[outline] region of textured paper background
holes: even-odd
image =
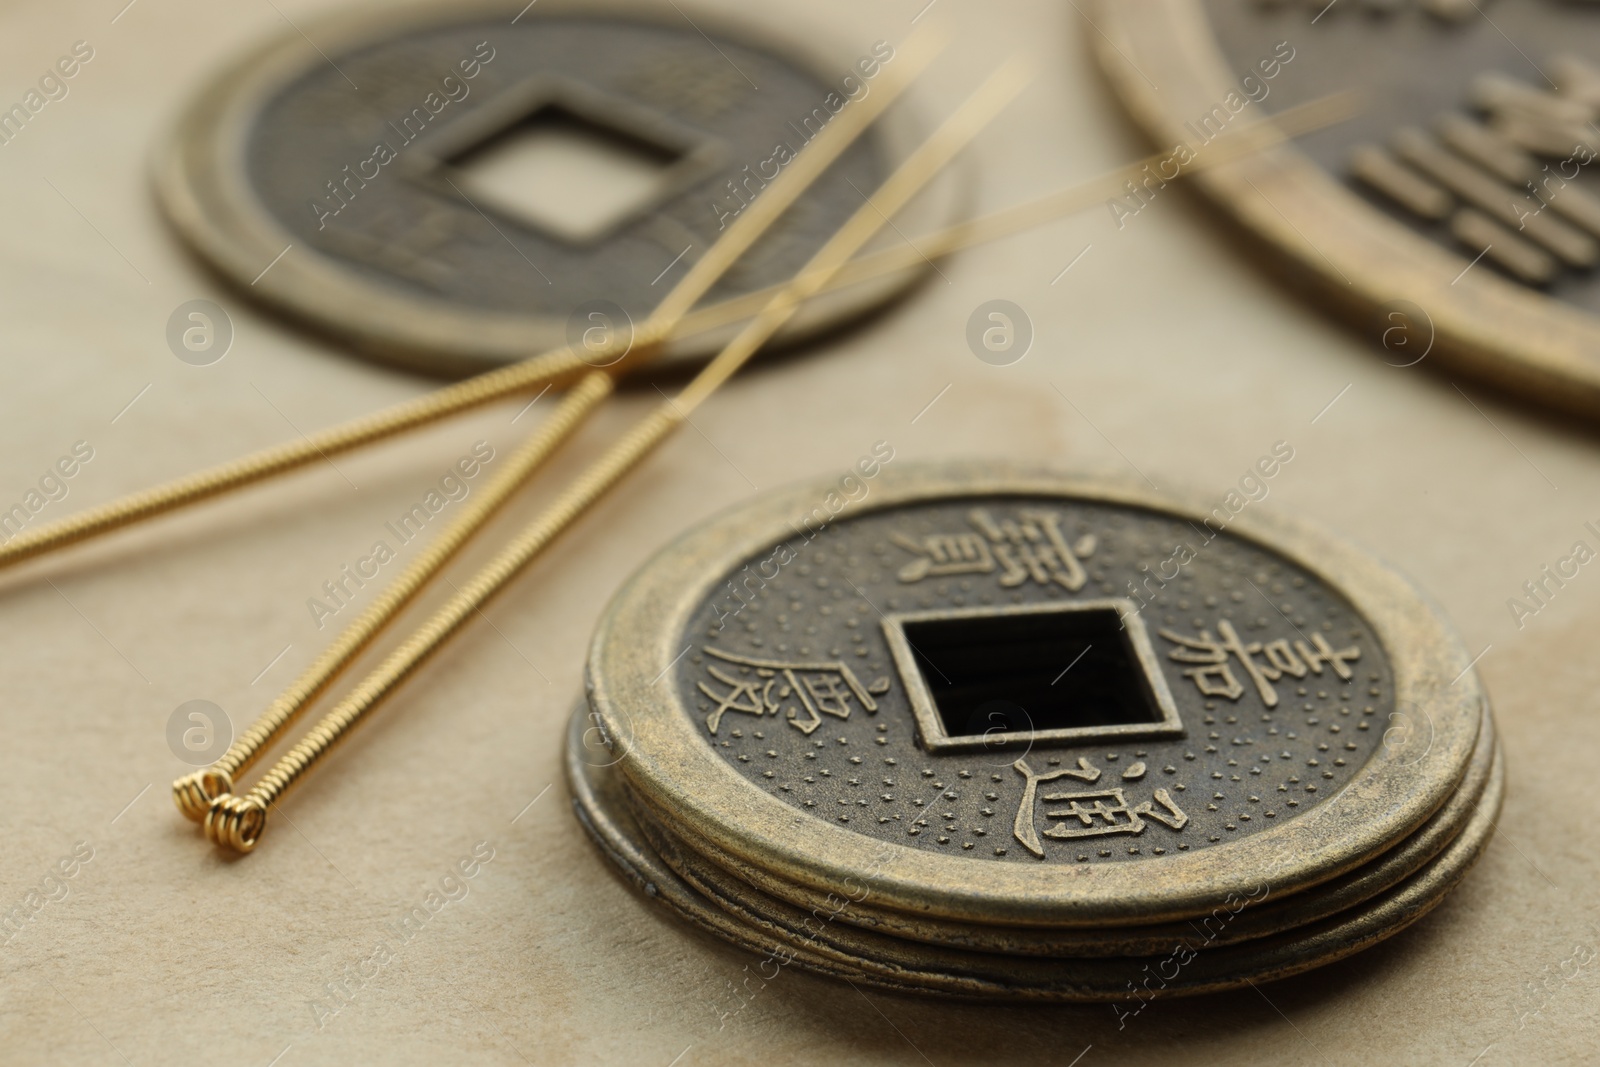
[[[480,437],[503,449],[532,423],[509,404],[0,578],[0,911],[17,906],[80,841],[94,856],[0,953],[0,1061],[24,1063],[642,1063],[842,1062],[925,1063],[1577,1063],[1592,1057],[1600,999],[1596,970],[1562,963],[1596,942],[1594,619],[1600,616],[1600,577],[1589,567],[1519,631],[1505,601],[1600,519],[1600,443],[1591,432],[1428,371],[1383,366],[1368,343],[1279,289],[1176,188],[1118,232],[1103,209],[955,259],[909,300],[864,326],[737,381],[593,514],[287,804],[258,853],[239,861],[217,854],[170,806],[166,719],[183,700],[213,699],[242,724],[321,647],[304,601]],[[1462,632],[1496,701],[1512,782],[1500,829],[1479,866],[1442,908],[1409,932],[1357,959],[1255,991],[1151,1006],[1120,1031],[1111,1008],[967,1006],[884,995],[788,972],[730,1017],[748,959],[677,924],[615,879],[570,816],[557,754],[592,624],[617,585],[670,535],[762,488],[842,469],[881,438],[895,445],[897,460],[987,455],[1125,470],[1218,498],[1278,439],[1297,449],[1262,508],[1292,510],[1344,533],[1412,574]],[[146,176],[154,139],[211,69],[259,37],[310,19],[321,3],[166,0],[27,2],[0,11],[0,99],[18,97],[74,40],[90,40],[97,57],[0,157],[0,499],[9,505],[80,438],[96,452],[52,517],[418,393],[430,383],[360,362],[259,312],[207,276],[180,248],[155,211]],[[958,40],[927,93],[948,108],[1003,56],[1025,46],[1041,57],[1041,77],[971,152],[981,208],[996,208],[1091,175],[1143,152],[1086,57],[1087,24],[1071,3],[943,0]],[[325,985],[370,956],[384,928],[484,840],[494,859],[334,1017],[317,1020]],[[764,12],[784,33],[901,40],[924,0],[827,1]],[[199,295],[223,302],[238,329],[232,353],[209,369],[180,364],[162,338],[172,308]],[[996,296],[1024,306],[1038,333],[1029,357],[1006,369],[979,363],[963,341],[971,310]],[[605,412],[557,466],[569,474],[655,397],[635,389]],[[519,504],[510,522],[532,513],[544,489]]]

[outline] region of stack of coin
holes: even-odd
[[[1290,975],[1348,955],[1399,931],[1436,905],[1479,855],[1504,790],[1487,701],[1465,650],[1433,608],[1407,581],[1353,548],[1252,503],[1294,452],[1283,444],[1216,500],[1170,498],[1115,479],[1071,477],[991,464],[890,469],[887,448],[832,481],[770,495],[725,514],[667,547],[624,587],[607,611],[591,647],[587,701],[573,714],[567,762],[577,815],[606,855],[648,894],[709,931],[763,955],[764,978],[791,964],[889,988],[973,997],[1117,1001],[1129,1011],[1158,994],[1195,993]]]

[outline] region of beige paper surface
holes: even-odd
[[[1273,284],[1184,191],[1173,188],[1119,231],[1103,209],[952,259],[913,296],[871,322],[739,379],[594,513],[286,803],[255,855],[223,857],[172,809],[166,721],[184,700],[213,700],[241,726],[326,643],[305,602],[480,439],[504,453],[549,406],[548,398],[513,427],[517,401],[0,577],[0,913],[25,904],[34,917],[0,949],[0,1061],[65,1063],[788,1063],[1582,1063],[1595,1054],[1600,975],[1593,966],[1599,877],[1592,784],[1600,740],[1594,649],[1600,574],[1587,569],[1519,629],[1505,602],[1600,520],[1600,444],[1590,432],[1421,368],[1385,367],[1367,343]],[[1296,449],[1262,508],[1290,510],[1346,534],[1415,577],[1463,634],[1495,699],[1511,777],[1503,818],[1482,862],[1439,910],[1410,931],[1350,961],[1253,991],[1152,1005],[1121,1027],[1111,1007],[983,1007],[892,996],[791,972],[740,1000],[750,959],[677,923],[615,878],[571,816],[557,756],[592,626],[613,590],[669,536],[763,488],[841,470],[883,438],[896,462],[982,455],[1142,473],[1155,483],[1220,497],[1278,440]],[[80,39],[96,56],[0,157],[0,498],[8,508],[80,440],[95,453],[41,515],[50,518],[425,391],[431,383],[353,359],[255,308],[202,271],[159,218],[147,182],[152,147],[190,93],[228,56],[329,6],[306,0],[223,4],[184,0],[27,0],[0,10],[0,99],[10,101]],[[1041,76],[970,152],[980,209],[995,209],[1096,174],[1144,151],[1089,62],[1089,25],[1071,3],[940,0],[957,38],[926,95],[947,109],[1016,48],[1039,56]],[[902,40],[924,0],[765,5],[781,32]],[[183,365],[165,347],[167,315],[196,296],[221,301],[238,331],[231,353],[211,368]],[[972,309],[994,297],[1020,304],[1037,331],[1030,355],[1010,368],[978,362],[963,339]],[[379,964],[373,946],[476,847],[481,861],[468,889]],[[656,396],[630,389],[565,454],[554,475],[570,474]],[[78,845],[65,899],[27,904]],[[349,973],[366,975],[347,1004],[326,989]],[[533,513],[550,480],[495,530]]]

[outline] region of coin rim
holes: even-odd
[[[1478,741],[1467,774],[1451,797],[1410,836],[1358,868],[1306,890],[1285,894],[1276,892],[1227,925],[1224,935],[1207,942],[1213,947],[1272,937],[1354,909],[1400,885],[1445,851],[1473,816],[1484,797],[1500,751],[1488,707],[1484,708]],[[1169,950],[1176,943],[1193,939],[1197,931],[1193,919],[1131,927],[1085,928],[1021,927],[954,923],[880,907],[869,896],[840,912],[838,920],[887,936],[951,949],[1023,956],[1061,957],[1141,956]],[[805,910],[829,906],[828,898],[838,899],[839,886],[830,895],[787,884],[763,871],[689,839],[659,812],[638,810],[643,801],[630,796],[634,825],[657,823],[698,868],[714,866],[750,888],[757,898],[772,898]],[[1214,915],[1216,900],[1207,911]]]
[[[623,586],[605,611],[593,639],[585,676],[591,702],[613,738],[629,738],[618,765],[649,804],[668,813],[689,834],[788,881],[826,890],[867,867],[886,846],[895,855],[878,877],[885,907],[961,921],[1026,925],[1135,925],[1201,913],[1217,900],[1265,881],[1287,894],[1357,868],[1415,831],[1456,789],[1475,745],[1484,696],[1467,651],[1424,596],[1397,573],[1347,544],[1299,521],[1258,511],[1237,515],[1226,532],[1305,568],[1343,596],[1372,629],[1390,661],[1397,705],[1432,709],[1434,747],[1422,762],[1382,774],[1389,757],[1381,746],[1348,783],[1306,812],[1248,837],[1173,856],[1101,865],[1026,864],[941,855],[864,835],[801,812],[749,783],[699,737],[700,725],[662,677],[680,670],[687,621],[736,564],[795,534],[794,521],[830,491],[833,483],[819,481],[768,494],[708,521],[663,549]],[[1210,513],[1204,500],[1157,492],[1121,476],[1084,476],[1005,463],[916,465],[882,472],[866,502],[840,519],[953,496],[1057,496],[1146,509],[1199,523]]]
[[[579,755],[590,709],[581,699],[569,718],[563,762],[573,812],[581,827],[615,870],[643,894],[665,906],[686,923],[742,948],[771,955],[778,952],[797,958],[808,969],[825,975],[879,984],[876,979],[863,974],[859,968],[844,966],[826,957],[796,949],[739,922],[731,913],[712,907],[628,829],[634,821],[620,797],[606,796],[615,783],[606,778],[614,768],[585,763]]]
[[[200,87],[159,145],[153,164],[154,189],[169,222],[192,249],[238,291],[375,359],[432,374],[466,375],[490,370],[566,344],[566,316],[528,315],[469,307],[451,299],[422,296],[366,280],[360,271],[310,247],[280,222],[255,193],[245,168],[249,134],[261,109],[304,73],[327,62],[297,30],[287,30],[226,64]],[[433,27],[516,13],[522,5],[512,0],[410,0],[402,5],[365,5],[326,16],[302,28],[333,56]],[[778,56],[825,82],[855,62],[856,55],[839,42],[779,34],[772,21],[744,12],[697,13],[696,22],[713,32]],[[821,333],[879,308],[927,276],[932,264],[919,265],[810,300],[778,335],[785,342]],[[897,225],[917,233],[950,223],[964,207],[971,193],[958,165],[943,171],[897,218]],[[526,17],[609,16],[670,25],[679,16],[648,0],[542,0]],[[907,156],[925,135],[913,89],[873,125],[890,167]],[[670,342],[657,362],[697,361],[721,348],[738,324]],[[291,244],[294,252],[260,273]]]
[[[1146,956],[1025,957],[931,946],[821,921],[818,934],[806,936],[805,920],[814,914],[781,900],[727,885],[738,880],[722,871],[687,862],[676,841],[641,823],[641,828],[664,862],[714,909],[728,909],[742,922],[770,936],[814,946],[810,951],[839,963],[902,978],[918,988],[933,988],[959,995],[1097,1001],[1129,998],[1129,987],[1168,960],[1176,961],[1178,944]],[[1395,934],[1437,905],[1477,859],[1493,830],[1504,789],[1504,760],[1497,750],[1492,760],[1483,804],[1471,812],[1460,833],[1413,875],[1365,904],[1274,935],[1233,944],[1194,948],[1190,964],[1160,989],[1163,994],[1199,994],[1289,976],[1333,962]]]
[[[779,925],[761,918],[758,925],[723,908],[684,878],[647,844],[614,779],[615,767],[596,767],[580,762],[581,734],[590,709],[580,702],[569,721],[564,763],[577,819],[608,860],[637,887],[693,925],[738,946],[833,977],[841,977],[925,996],[983,997],[1043,1001],[1106,1001],[1126,998],[1125,988],[1071,989],[1059,985],[1049,990],[973,980],[921,968],[914,957],[909,966],[832,949],[822,953],[774,932]],[[1405,929],[1437,906],[1482,854],[1504,798],[1504,753],[1497,745],[1481,798],[1458,835],[1415,873],[1386,892],[1367,908],[1354,908],[1258,944],[1245,958],[1255,961],[1255,970],[1216,968],[1211,956],[1212,978],[1202,980],[1191,970],[1184,984],[1162,990],[1163,995],[1192,995],[1290,976],[1343,959]],[[1141,959],[1161,961],[1161,956],[1123,958],[1130,976]],[[1006,977],[1016,971],[1008,959],[997,970]],[[1105,960],[1076,962],[1104,969]],[[1306,946],[1321,947],[1321,953],[1307,954]]]
[[[1392,220],[1349,189],[1287,141],[1250,156],[1192,173],[1188,179],[1231,219],[1281,254],[1338,310],[1358,320],[1401,298],[1420,306],[1434,323],[1437,361],[1493,385],[1570,412],[1592,414],[1600,410],[1600,318],[1488,271],[1462,272],[1469,260]],[[1101,33],[1091,39],[1100,67],[1134,121],[1160,146],[1189,142],[1180,110],[1198,101],[1220,101],[1237,86],[1199,0],[1093,0],[1094,19]],[[1158,71],[1159,91],[1140,71]]]

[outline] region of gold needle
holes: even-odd
[[[856,258],[832,276],[819,292],[827,292],[887,275],[975,246],[1009,236],[1103,203],[1105,199],[1126,193],[1124,182],[1145,177],[1145,167],[1157,166],[1173,154],[1169,150],[1152,154],[1065,189]],[[1224,133],[1197,153],[1193,161],[1180,169],[1183,176],[1229,163],[1261,151],[1285,139],[1341,122],[1358,112],[1358,96],[1345,91],[1289,108],[1275,116]],[[789,283],[779,283],[694,311],[680,322],[678,336],[709,330],[751,316]]]
[[[1002,67],[922,144],[815,254],[802,273],[778,294],[676,397],[663,402],[613,445],[529,525],[342,700],[243,797],[228,795],[215,798],[205,819],[206,835],[214,842],[247,853],[259,842],[269,807],[277,802],[364,719],[385,697],[422,667],[441,646],[610,488],[654,450],[788,321],[806,298],[814,294],[1024,86],[1028,75],[1015,59]]]
[[[581,378],[566,394],[555,412],[540,425],[438,536],[424,546],[420,554],[264,709],[252,725],[235,739],[226,751],[213,765],[180,777],[172,783],[173,800],[180,812],[197,823],[204,819],[213,798],[232,792],[235,779],[258,761],[416,596],[426,585],[501,508],[598,405],[612,393],[614,378],[598,369]]]
[[[241,457],[22,532],[0,547],[0,569],[370,444],[542,385],[569,383],[592,367],[569,348],[559,348],[330,428]],[[1092,205],[1098,198],[1121,192],[1121,183],[1140,174],[1144,166],[1158,163],[1169,154],[1161,151],[1069,189],[917,239],[916,247],[901,245],[860,258],[830,280],[823,293],[916,266],[920,262],[1005,236]],[[1341,94],[1287,110],[1278,116],[1225,132],[1203,150],[1185,174],[1219,165],[1261,149],[1255,143],[1325,126],[1349,116],[1349,94]],[[712,305],[683,316],[672,337],[688,336],[747,318],[780,290],[781,284]],[[654,340],[641,333],[634,348],[647,349]],[[614,351],[605,347],[589,357],[597,362]]]
[[[0,569],[323,460],[542,385],[569,383],[592,367],[569,348],[559,348],[334,427],[244,456],[25,531],[0,546]],[[1091,205],[1100,197],[1121,192],[1121,183],[1169,155],[1161,151],[1077,186],[918,239],[915,247],[902,245],[862,257],[837,274],[820,292],[827,292],[916,266],[920,262],[1015,233]],[[1273,118],[1225,132],[1202,152],[1184,174],[1209,168],[1261,149],[1253,143],[1318,128],[1348,118],[1348,93],[1292,108]],[[782,288],[781,284],[695,310],[682,318],[671,337],[688,336],[746,319]],[[604,347],[589,357],[597,362],[614,352]],[[641,335],[634,348],[650,347]]]
[[[498,511],[612,391],[620,369],[650,360],[687,312],[750,247],[871,124],[926,67],[943,44],[924,31],[900,49],[891,78],[881,79],[871,94],[828,124],[728,227],[722,236],[671,290],[638,331],[642,339],[613,366],[588,371],[569,392],[559,407],[515,452],[436,539],[283,691],[213,765],[179,778],[172,785],[174,803],[183,814],[196,822],[203,820],[213,798],[232,792],[235,779],[259,759],[425,586]]]
[[[909,37],[868,95],[839,113],[732,222],[723,237],[693,266],[632,339],[636,356],[620,337],[606,349],[582,355],[565,346],[481,375],[341,425],[173,480],[21,533],[0,546],[0,568],[332,456],[542,384],[570,382],[621,348],[626,354],[609,369],[618,374],[632,368],[671,335],[660,326],[677,323],[794,198],[781,190],[803,190],[849,143],[877,117],[944,47],[947,35],[940,29],[923,29]]]

